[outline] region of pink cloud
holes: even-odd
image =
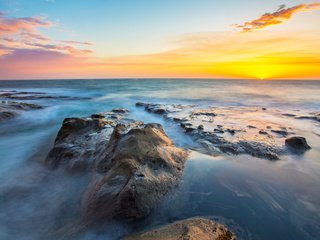
[[[53,23],[49,21],[42,19],[38,17],[34,17],[16,18],[6,18],[6,14],[2,13],[0,15],[0,34],[10,34],[17,33],[21,31],[34,32],[38,32],[37,28],[40,27],[49,27],[53,26]]]
[[[3,12],[0,12],[0,39],[3,40],[3,44],[0,47],[0,55],[16,54],[16,50],[19,52],[24,49],[28,50],[32,49],[37,50],[50,51],[77,56],[87,54],[93,51],[86,49],[82,49],[74,46],[75,44],[90,45],[92,44],[88,42],[73,41],[73,40],[63,42],[64,44],[59,43],[47,37],[38,30],[43,27],[48,28],[55,26],[55,24],[50,21],[37,17],[11,18],[7,17]]]

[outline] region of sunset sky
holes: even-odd
[[[266,1],[238,0],[215,1],[211,0],[89,0],[0,0],[0,79],[49,79],[72,78],[160,78],[164,77],[177,78],[234,78],[257,79],[320,79],[320,1],[302,1],[294,0],[286,1],[270,0]]]

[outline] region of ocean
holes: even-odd
[[[115,223],[103,230],[89,229],[76,239],[117,239],[123,235],[137,229],[147,229],[177,220],[197,216],[204,216],[212,218],[227,225],[241,239],[269,240],[320,239],[320,122],[310,118],[292,118],[293,115],[304,116],[320,112],[320,81],[279,81],[176,79],[109,79],[105,80],[42,80],[0,81],[0,91],[42,92],[51,96],[66,96],[70,98],[42,98],[16,101],[39,104],[43,109],[24,112],[14,119],[0,123],[0,239],[63,239],[63,232],[74,220],[79,218],[81,203],[81,197],[90,179],[86,174],[73,175],[60,171],[53,171],[46,168],[43,162],[52,145],[64,118],[71,117],[86,117],[94,113],[105,112],[115,108],[128,108],[130,118],[143,121],[147,123],[154,122],[162,124],[166,132],[176,145],[191,149],[191,154],[186,164],[181,184],[169,193],[147,219],[135,226]],[[243,154],[239,155],[223,154],[206,154],[191,146],[193,141],[175,123],[168,121],[161,116],[149,113],[135,106],[137,102],[196,105],[204,108],[209,107],[231,111],[233,118],[221,119],[222,123],[241,128],[247,124],[248,119],[262,129],[272,124],[290,129],[297,135],[305,137],[312,149],[302,154],[289,154],[281,155],[280,160],[272,161]],[[275,136],[276,141],[284,141],[281,137]]]

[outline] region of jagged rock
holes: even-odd
[[[311,149],[311,148],[308,144],[305,138],[304,137],[294,136],[295,137],[287,138],[285,141],[286,146],[287,146],[293,149],[293,150],[300,151],[305,151]]]
[[[97,164],[97,169],[98,173],[88,189],[83,202],[84,210],[84,218],[88,221],[95,221],[106,218],[112,218],[129,221],[141,219],[147,216],[164,195],[170,191],[179,182],[187,155],[187,151],[176,147],[163,130],[160,124],[142,124],[134,128],[129,128],[125,125],[117,125],[107,146],[105,156]]]
[[[54,146],[46,158],[45,163],[52,168],[56,168],[62,165],[69,171],[83,171],[93,167],[96,158],[100,156],[105,151],[105,147],[109,140],[112,133],[113,129],[126,115],[125,113],[116,113],[112,111],[102,114],[94,114],[89,118],[66,118],[63,122],[62,126],[57,135]]]
[[[113,111],[89,118],[69,118],[65,119],[55,141],[54,147],[49,153],[45,162],[52,168],[62,167],[70,172],[90,172],[93,178],[83,198],[82,205],[83,219],[88,225],[103,219],[112,218],[129,221],[142,218],[148,215],[165,194],[178,184],[181,176],[188,153],[186,150],[176,147],[159,124],[144,124],[143,122],[126,119],[127,111],[115,109]]]
[[[186,220],[175,222],[166,226],[140,233],[133,234],[122,239],[125,240],[155,240],[153,239],[162,240],[182,240],[186,239],[191,240],[235,240],[236,238],[233,233],[224,226],[211,220],[203,218],[192,218]]]

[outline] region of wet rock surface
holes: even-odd
[[[21,112],[26,111],[41,109],[42,109],[42,106],[35,104],[26,103],[22,102],[6,101],[0,101],[0,122],[2,121],[6,121],[16,117],[20,115]]]
[[[175,222],[166,226],[162,227],[152,230],[136,234],[131,235],[122,239],[127,240],[149,240],[153,239],[162,240],[180,240],[184,239],[193,240],[235,240],[236,238],[226,227],[211,220],[203,218],[192,218],[186,220]]]
[[[268,115],[269,109],[264,108],[242,107],[212,107],[204,108],[200,106],[192,105],[173,104],[137,103],[136,107],[144,107],[147,112],[160,114],[166,119],[177,123],[184,131],[188,135],[199,145],[203,148],[201,151],[207,154],[216,154],[225,153],[237,155],[240,154],[248,154],[255,157],[271,160],[276,160],[280,159],[280,155],[286,153],[285,143],[285,139],[295,134],[292,128],[275,123],[263,121]],[[199,150],[197,146],[194,147]]]
[[[128,221],[138,220],[146,217],[161,199],[165,195],[178,184],[184,168],[184,163],[188,154],[186,150],[176,147],[159,124],[146,124],[126,118],[128,110],[122,109],[115,109],[106,113],[95,114],[88,118],[69,118],[65,119],[55,141],[54,147],[49,153],[46,160],[46,164],[53,168],[61,167],[70,172],[92,172],[93,179],[84,195],[82,203],[82,213],[84,221],[89,224],[106,219],[114,219]]]

